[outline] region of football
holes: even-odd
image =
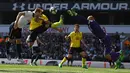
[[[50,7],[49,11],[51,12],[49,13],[56,14],[57,13],[57,9],[54,7]]]

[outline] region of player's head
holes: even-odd
[[[88,16],[87,20],[95,20],[93,16],[91,15],[89,16]]]
[[[38,8],[37,7],[34,11],[36,17],[40,16],[42,14],[43,10],[44,9]]]
[[[75,24],[74,27],[74,31],[77,31],[75,32],[79,31],[80,26],[78,25],[80,24]]]

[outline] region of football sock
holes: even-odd
[[[121,52],[123,51],[120,51],[120,55],[117,61],[116,62],[116,70],[118,67],[119,69],[121,65],[121,61],[123,61],[124,57],[123,53]]]
[[[82,67],[86,65],[85,62],[86,64],[86,58],[82,58]]]
[[[63,16],[61,14],[59,22],[56,22],[52,23],[51,27],[53,28],[57,28],[59,26],[63,25]]]
[[[42,55],[38,54],[36,56],[35,62],[37,62],[37,61],[40,57]]]
[[[36,54],[33,54],[31,59],[31,63],[33,63],[34,59],[36,58]]]
[[[8,41],[6,44],[7,55],[9,55],[10,54],[9,49],[11,45],[12,44]]]
[[[64,57],[60,64],[64,64],[62,63],[66,62],[67,58],[65,57]]]
[[[21,44],[16,44],[17,54],[18,58],[21,59],[21,55],[22,49],[21,48]]]

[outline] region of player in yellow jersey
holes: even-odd
[[[60,69],[65,61],[66,63],[66,59],[67,60],[72,58],[72,54],[76,51],[76,52],[80,53],[80,54],[82,57],[82,67],[87,69],[86,63],[86,59],[87,55],[85,51],[85,49],[84,51],[81,47],[81,41],[86,47],[86,45],[83,40],[83,36],[82,32],[79,31],[79,26],[80,25],[76,24],[74,26],[74,31],[72,32],[67,36],[65,36],[66,39],[70,39],[71,41],[70,48],[68,54],[68,56],[63,58],[63,59],[59,65]]]
[[[61,21],[52,23],[49,21],[47,16],[43,14],[42,13],[40,17],[35,16],[31,19],[30,26],[31,27],[29,27],[31,32],[28,43],[28,44],[31,48],[32,46],[33,45],[35,40],[36,40],[36,37],[40,34],[44,32],[49,28],[53,28],[61,32],[63,30],[56,28],[59,26],[62,24],[63,24],[63,17],[61,14],[60,20]]]

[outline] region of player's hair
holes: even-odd
[[[43,12],[43,9],[39,8],[36,8],[34,11],[34,13],[39,12]]]
[[[79,28],[80,27],[79,24],[75,24],[74,26],[77,26]]]

